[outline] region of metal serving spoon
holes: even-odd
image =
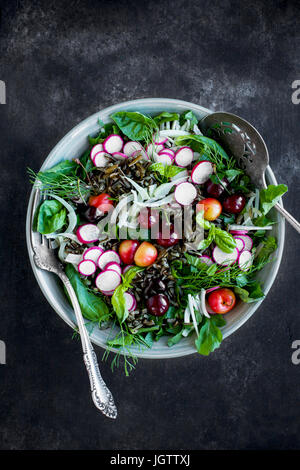
[[[255,186],[260,189],[268,187],[265,180],[265,171],[269,163],[269,154],[265,143],[262,137],[256,129],[247,121],[233,114],[224,112],[214,112],[204,117],[199,124],[203,134],[216,140],[226,151],[237,159],[240,165],[248,175]],[[300,223],[286,211],[282,206],[277,203],[274,207],[280,212],[291,225],[300,233]]]

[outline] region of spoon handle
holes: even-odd
[[[298,233],[300,233],[300,224],[293,216],[277,203],[274,207],[275,207],[278,212],[289,222]]]

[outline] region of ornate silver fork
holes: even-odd
[[[107,417],[115,419],[117,416],[117,409],[112,395],[101,376],[96,356],[86,329],[82,315],[80,306],[75,292],[67,276],[64,271],[63,265],[58,259],[48,240],[33,230],[33,222],[37,207],[40,200],[40,192],[37,188],[32,206],[31,223],[31,242],[34,255],[34,261],[38,268],[54,273],[60,278],[66,288],[73,306],[76,318],[81,340],[83,352],[83,357],[87,370],[89,376],[92,396],[93,401],[96,407]]]

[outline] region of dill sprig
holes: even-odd
[[[85,182],[75,175],[67,175],[62,173],[58,173],[44,172],[35,173],[32,169],[28,168],[28,172],[31,184],[38,184],[39,188],[42,192],[47,192],[59,196],[64,199],[72,199],[77,198],[83,201],[85,201],[91,190],[91,187]]]

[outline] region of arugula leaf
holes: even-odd
[[[65,272],[69,279],[76,294],[83,315],[86,319],[99,322],[108,319],[109,315],[109,310],[107,305],[100,297],[93,293],[89,291],[80,278],[80,276],[72,264],[67,264],[65,268]]]
[[[45,200],[41,205],[39,209],[37,220],[37,231],[42,234],[47,234],[58,231],[63,227],[66,222],[67,214],[66,208],[57,200]]]
[[[227,323],[221,315],[214,315],[209,318],[205,317],[203,318],[203,322],[198,337],[195,341],[196,348],[199,354],[207,356],[213,351],[220,346],[223,338],[222,332],[220,331],[219,327],[223,326]]]
[[[172,337],[168,339],[167,344],[170,348],[171,347],[178,343],[182,338],[182,332],[184,328],[182,328],[181,331],[174,336],[172,336]]]
[[[133,267],[128,270],[124,276],[122,276],[123,282],[115,290],[111,299],[112,305],[117,316],[120,322],[121,323],[125,321],[129,314],[124,295],[124,293],[131,287],[131,283],[137,273],[143,270],[143,268],[137,267]]]
[[[170,113],[165,111],[154,117],[153,119],[157,125],[159,125],[165,122],[174,121],[179,120],[179,114],[177,113]]]
[[[247,303],[251,303],[255,302],[264,297],[264,294],[258,281],[256,281],[246,288],[237,287],[234,288],[234,292],[239,295],[239,296],[243,302]]]
[[[205,155],[205,158],[216,164],[218,168],[225,168],[224,161],[230,162],[230,158],[222,147],[214,140],[204,136],[196,135],[190,135],[188,136],[181,136],[177,137],[175,141],[176,145],[182,145],[185,143],[190,146],[195,150],[201,153],[202,151]]]
[[[228,169],[230,170],[226,170],[225,173],[226,177],[230,183],[238,176],[242,174],[243,174],[243,172],[242,170],[234,169]]]
[[[266,189],[262,189],[260,192],[260,209],[263,215],[266,215],[269,211],[279,200],[282,195],[286,193],[288,189],[286,185],[282,184],[278,185],[269,185]]]
[[[268,218],[264,215],[261,215],[253,220],[253,224],[260,227],[263,227],[275,224],[276,222],[273,221]]]
[[[190,128],[193,128],[193,126],[198,124],[198,120],[195,114],[190,110],[188,110],[181,114],[180,119],[180,123],[181,127],[187,120],[190,120]]]
[[[184,255],[190,265],[202,270],[207,268],[207,265],[201,261],[200,257],[196,256],[193,256],[187,253],[184,254]]]
[[[270,256],[277,248],[277,243],[275,237],[271,236],[268,236],[266,240],[264,241],[264,245],[260,251],[259,252],[255,260],[255,263],[258,264],[269,260]]]
[[[153,119],[142,114],[138,112],[124,112],[120,112],[114,113],[111,117],[115,122],[124,134],[132,140],[138,141],[145,140],[149,140],[153,132],[157,127],[156,123]]]

